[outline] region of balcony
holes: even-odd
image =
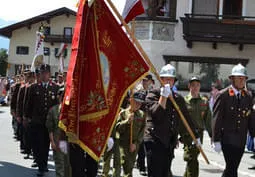
[[[183,37],[187,42],[187,47],[192,49],[192,42],[196,41],[199,42],[210,42],[213,44],[213,48],[217,50],[217,43],[224,43],[239,44],[239,50],[243,50],[243,44],[255,44],[255,17],[239,16],[228,16],[212,15],[190,14],[185,14],[185,17],[181,17],[181,21],[183,22]]]
[[[65,43],[72,43],[72,37],[74,36],[70,35],[57,35],[53,34],[55,35],[49,34],[51,35],[45,35],[45,37],[44,41],[47,42],[53,43],[55,42],[60,43],[64,42]]]

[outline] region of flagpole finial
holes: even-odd
[[[41,24],[39,28],[39,32],[43,33],[44,35],[44,27],[45,27],[43,23],[41,21]]]

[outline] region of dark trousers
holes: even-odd
[[[23,136],[23,132],[24,132],[22,123],[18,123],[17,128],[17,138],[20,142],[20,149],[23,150],[25,149],[24,145]]]
[[[223,174],[222,177],[238,177],[238,173],[237,173],[240,162],[244,152],[244,148],[241,148],[230,145],[222,144],[222,150],[224,155],[225,163],[226,161],[226,166]]]
[[[31,126],[32,142],[33,140],[32,146],[33,144],[33,151],[35,158],[36,163],[38,164],[39,170],[40,171],[44,171],[45,168],[47,168],[48,161],[49,145],[50,143],[48,131],[45,125],[36,124],[32,124]]]
[[[137,162],[138,169],[141,171],[145,171],[145,146],[144,141],[140,144],[139,148]]]
[[[31,154],[31,125],[29,124],[27,124],[24,128],[23,140],[25,149],[25,153],[27,154]]]
[[[85,164],[86,168],[85,167],[86,177],[96,177],[97,175],[98,168],[98,164],[97,161],[96,161],[88,154],[85,155],[86,160]]]
[[[20,148],[21,150],[25,150],[24,134],[24,128],[22,124],[23,123],[19,124],[20,129],[19,127],[20,134],[19,137],[20,135]]]
[[[84,177],[85,175],[85,159],[84,152],[78,145],[71,143],[69,145],[69,155],[70,163],[72,170],[72,177]]]
[[[72,177],[95,177],[97,176],[97,172],[98,166],[97,162],[87,154],[85,154],[84,150],[81,148],[76,144],[70,143],[69,148],[70,149],[69,156],[71,157],[69,157],[72,170]]]
[[[169,177],[169,169],[171,164],[171,160],[173,160],[169,158],[171,154],[169,153],[173,152],[169,149],[171,148],[166,148],[162,143],[158,142],[153,142],[147,141],[149,142],[145,142],[146,151],[147,161],[147,165],[148,177]]]

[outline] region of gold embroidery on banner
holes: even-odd
[[[116,93],[117,87],[117,85],[114,81],[112,84],[112,89],[111,87],[109,93],[108,97],[108,101],[107,99],[109,107],[111,107],[114,101]]]
[[[140,75],[140,74],[145,72],[145,68],[137,61],[135,60],[133,60],[129,63],[127,64],[129,65],[124,68],[125,77],[129,78],[133,80],[135,78]]]
[[[103,97],[100,93],[98,93],[95,91],[90,91],[89,96],[88,94],[87,104],[85,105],[81,105],[80,107],[80,111],[85,112],[83,111],[87,112],[94,111],[99,111],[107,108],[106,102],[105,101]]]
[[[112,45],[112,41],[108,33],[109,32],[105,30],[103,33],[102,38],[102,40],[104,44],[106,47],[107,48],[111,47]]]
[[[94,122],[99,120],[105,115],[109,113],[109,112],[108,108],[107,110],[104,110],[102,111],[89,114],[83,115],[80,116],[80,120],[81,122],[83,121]]]

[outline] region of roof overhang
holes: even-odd
[[[68,8],[64,7],[57,9],[43,14],[39,15],[23,21],[7,26],[3,28],[0,28],[0,36],[3,36],[9,38],[12,36],[12,32],[15,30],[19,29],[23,27],[27,27],[30,28],[32,24],[34,24],[43,21],[49,21],[51,18],[65,14],[68,15],[66,16],[72,15],[76,16],[76,12]]]

